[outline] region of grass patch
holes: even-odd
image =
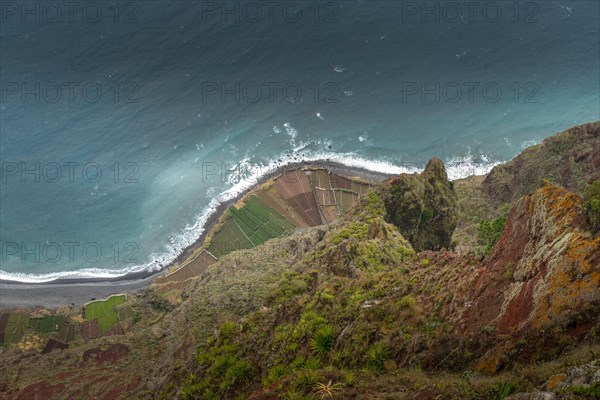
[[[27,328],[29,319],[27,315],[16,313],[11,313],[8,320],[6,327],[5,336],[4,342],[8,344],[15,344],[20,342]]]
[[[59,331],[64,322],[64,316],[60,315],[56,316],[53,316],[41,318],[34,318],[29,320],[28,326],[36,332],[43,334],[55,332]]]
[[[114,308],[126,301],[126,295],[114,295],[105,300],[96,301],[86,304],[85,309],[85,318],[88,320],[96,320],[100,329],[102,334],[114,327],[119,322],[119,317]]]

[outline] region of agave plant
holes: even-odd
[[[496,390],[496,396],[498,400],[502,400],[516,392],[516,386],[511,383],[503,382],[502,382],[497,385]]]
[[[385,361],[391,356],[391,352],[388,346],[383,343],[379,342],[371,345],[367,350],[366,354],[367,364],[369,368],[376,370],[382,370],[384,366]]]
[[[296,389],[291,389],[293,390],[289,390],[283,395],[283,400],[304,400],[306,397],[303,392],[300,391]]]
[[[330,379],[327,384],[318,382],[315,386],[315,391],[322,396],[320,397],[322,398],[332,398],[335,392],[336,392],[341,388],[341,384],[339,383],[333,383]]]
[[[303,370],[296,374],[295,386],[302,388],[309,388],[314,387],[317,383],[319,379],[317,373],[313,370]]]
[[[313,351],[317,356],[322,357],[326,356],[331,350],[333,346],[334,342],[334,331],[332,325],[323,325],[317,330],[313,336],[310,341],[310,346]]]

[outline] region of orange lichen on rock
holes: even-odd
[[[466,324],[475,332],[486,325],[496,326],[499,333],[508,333],[530,327],[541,328],[551,324],[563,327],[590,302],[600,301],[600,237],[595,237],[581,229],[585,220],[583,202],[580,196],[547,183],[532,194],[520,199],[511,209],[503,235],[493,250],[474,286],[479,289],[474,295],[475,299],[473,307],[465,313]],[[502,278],[507,264],[514,265],[510,282]],[[494,305],[494,310],[490,311],[490,305]]]
[[[559,374],[555,375],[552,375],[548,380],[546,384],[546,390],[551,391],[561,388],[567,380],[567,375],[565,374]]]

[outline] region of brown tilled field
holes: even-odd
[[[277,179],[274,186],[283,199],[300,215],[309,226],[317,226],[323,223],[321,218],[316,200],[309,180],[303,170],[295,170],[287,172]]]
[[[283,216],[298,227],[307,227],[308,225],[304,219],[284,200],[274,187],[270,187],[259,191],[256,194],[257,197],[274,210]]]

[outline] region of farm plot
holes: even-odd
[[[233,207],[229,208],[229,213],[220,229],[214,236],[208,249],[208,251],[218,257],[235,250],[252,248],[261,244],[272,238],[278,237],[290,233],[295,227],[295,225],[279,214],[257,197],[253,195],[248,198],[243,206],[239,208]]]
[[[236,223],[231,216],[227,216],[220,228],[214,235],[208,248],[209,252],[218,258],[235,250],[252,248],[253,244]]]
[[[126,298],[125,295],[115,295],[117,296],[112,296],[105,300],[88,303],[85,307],[85,318],[90,321],[96,321],[101,333],[103,334],[115,326],[119,320],[117,312],[115,311],[115,307],[124,303]]]
[[[348,190],[352,189],[352,187],[353,181],[345,177],[343,177],[334,173],[333,173],[329,176],[331,184],[331,185],[333,189],[348,189]]]
[[[336,189],[346,189],[351,190],[352,188],[353,181],[347,178],[341,176],[335,173],[326,170],[320,169],[311,171],[310,176],[311,182],[314,188],[329,189],[327,190]]]
[[[257,197],[254,195],[247,199],[246,204],[239,209],[232,207],[232,214],[235,221],[240,227],[255,246],[263,243],[272,238],[279,237],[291,232],[294,228],[294,225],[269,207]]]
[[[184,281],[193,277],[197,276],[201,273],[206,270],[207,267],[215,263],[218,260],[210,253],[207,250],[203,249],[196,257],[173,272],[164,276],[162,280],[157,279],[157,283],[160,283]]]
[[[351,182],[351,186],[349,189],[357,193],[361,196],[365,195],[370,189],[372,187],[368,184],[354,181]]]
[[[5,334],[6,328],[10,314],[1,314],[0,317],[0,345],[4,343]]]
[[[7,321],[4,334],[4,343],[9,344],[15,344],[20,342],[27,328],[29,319],[28,315],[17,313],[11,313]]]
[[[29,320],[28,326],[32,329],[37,333],[43,334],[55,332],[59,331],[64,322],[64,316],[60,315],[55,316],[51,316],[42,318],[33,318]]]
[[[329,224],[339,217],[339,211],[338,209],[336,195],[333,190],[319,188],[315,188],[315,194],[318,204],[325,219]]]
[[[61,341],[66,342],[72,342],[76,337],[76,333],[80,331],[80,327],[79,323],[73,322],[66,322],[61,326],[59,330],[58,337]]]
[[[318,170],[314,170],[310,171],[310,180],[314,188],[329,189],[333,188],[330,181],[330,174],[325,170],[320,169]]]
[[[300,216],[304,220],[308,226],[317,226],[322,224],[322,222],[317,203],[309,180],[303,170],[294,170],[287,172],[277,179],[274,185],[276,190],[281,196]]]
[[[116,313],[117,311],[119,321],[124,321],[126,320],[134,317],[135,313],[132,307],[128,305],[124,305],[126,306],[120,306],[116,308]]]
[[[346,190],[335,190],[335,194],[337,201],[337,205],[339,209],[342,214],[346,212],[349,209],[359,204],[359,196],[357,193]]]
[[[298,214],[279,194],[275,188],[271,186],[271,187],[262,189],[257,192],[256,196],[268,206],[280,215],[284,216],[286,220],[290,221],[295,227],[307,227],[308,225]]]

